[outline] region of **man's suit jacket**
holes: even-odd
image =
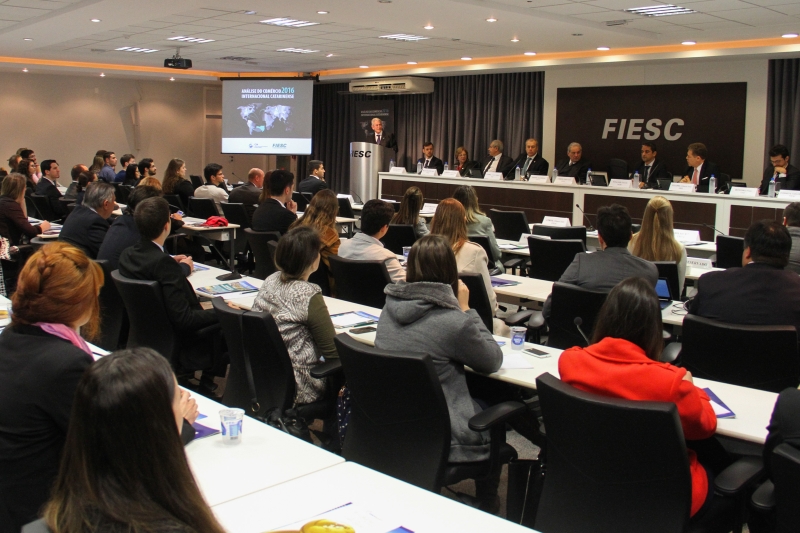
[[[672,181],[673,177],[666,167],[665,163],[657,158],[653,162],[646,180],[646,184],[647,188],[657,189],[660,188],[658,181],[659,179]],[[640,176],[640,181],[645,182],[644,174],[645,164],[644,162],[640,160],[638,165],[633,169],[633,173],[639,172]]]
[[[783,443],[788,444],[795,448],[800,449],[800,390],[793,388],[787,388],[779,394],[768,428],[768,434],[763,451],[763,457],[765,468],[770,478],[772,477],[771,461],[774,448]]]
[[[502,153],[494,157],[499,159],[495,170],[503,174],[504,178],[508,177],[515,167],[514,162],[512,158]],[[484,174],[492,159],[492,157],[487,157],[482,162],[480,168]]]
[[[567,176],[575,178],[578,184],[585,183],[587,173],[591,165],[589,161],[582,159],[570,166],[570,159],[568,158],[559,162],[556,167],[559,176]]]
[[[781,189],[794,190],[800,189],[800,169],[790,164],[786,169],[786,176],[778,178]],[[774,168],[770,165],[765,169],[760,187],[760,195],[767,195],[770,181],[775,174]]]
[[[709,188],[709,180],[711,175],[713,174],[717,181],[716,186],[718,191],[723,187],[721,172],[719,166],[715,163],[709,161],[705,161],[702,166],[699,178],[699,183],[695,192],[707,193]],[[688,166],[682,176],[687,176],[692,179],[694,171],[694,167]]]
[[[43,196],[47,196],[52,209],[57,216],[62,217],[67,214],[66,206],[62,204],[59,200],[62,196],[55,185],[47,178],[42,177],[37,184],[35,194]]]
[[[426,158],[422,157],[417,161],[423,163],[423,168],[435,168],[440,176],[444,170],[444,165],[443,161],[435,156],[432,156],[428,167],[425,167]]]
[[[248,181],[247,183],[233,189],[228,198],[228,203],[242,203],[251,221],[254,213],[257,207],[259,198],[262,190],[252,183]]]
[[[513,168],[520,167],[523,176],[538,175],[548,175],[549,168],[549,164],[541,155],[541,153],[537,152],[527,169],[524,168],[528,157],[526,152],[524,152],[513,162]]]
[[[389,135],[385,131],[381,133],[381,137],[380,142],[376,142],[376,133],[371,130],[365,134],[365,141],[369,143],[381,145],[386,147]]]
[[[124,250],[134,245],[141,240],[141,235],[136,226],[134,218],[132,215],[126,213],[121,216],[116,218],[111,225],[99,250],[97,257],[98,260],[108,260],[110,267],[110,271],[117,270],[119,263],[119,258]]]
[[[658,269],[653,263],[632,255],[625,247],[608,247],[603,252],[583,253],[577,254],[560,278],[560,282],[572,284],[589,290],[609,292],[621,281],[629,277],[642,277],[655,288],[658,278]],[[543,306],[543,314],[545,318],[549,318],[551,301],[550,295]]]
[[[689,313],[708,318],[734,324],[757,325],[793,325],[800,331],[800,276],[793,272],[761,263],[752,263],[740,268],[730,268],[724,271],[710,272],[700,277],[696,283],[697,293],[687,306]]]
[[[329,188],[326,182],[314,176],[309,176],[304,179],[298,184],[298,191],[310,193],[314,195],[321,190]]]
[[[96,259],[98,253],[110,226],[109,222],[87,206],[81,205],[75,208],[65,222],[59,235],[59,240],[67,242],[81,248],[91,259]]]
[[[290,225],[297,219],[297,215],[284,207],[279,201],[272,198],[267,198],[256,210],[253,216],[252,225],[253,230],[265,232],[272,231],[277,231],[282,235],[288,232]]]

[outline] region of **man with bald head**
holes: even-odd
[[[228,198],[228,203],[239,203],[243,204],[248,216],[251,220],[254,213],[257,207],[259,197],[262,191],[264,177],[265,175],[264,171],[258,168],[252,168],[248,174],[248,180],[245,184],[233,189]]]
[[[587,171],[591,167],[591,163],[582,158],[582,146],[576,142],[571,142],[568,147],[568,158],[559,162],[556,167],[559,176],[567,176],[575,178],[577,183],[584,184],[586,180]]]
[[[488,172],[502,172],[504,179],[513,178],[514,162],[512,158],[503,154],[504,147],[502,141],[498,140],[493,140],[490,144],[488,150],[488,157],[483,160],[481,167],[484,175]]]
[[[514,169],[518,166],[521,170],[521,175],[524,179],[528,179],[532,175],[548,175],[549,163],[543,158],[539,152],[539,143],[535,138],[526,139],[525,148],[525,152],[521,154],[514,162]]]

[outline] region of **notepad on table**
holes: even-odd
[[[361,311],[356,311],[354,312],[348,312],[331,315],[332,322],[335,328],[348,328],[376,323],[380,318]]]
[[[211,295],[216,295],[241,292],[258,291],[258,288],[245,281],[237,281],[239,282],[234,282],[198,288],[195,290]]]
[[[730,418],[736,418],[735,413],[723,402],[719,398],[710,388],[703,388],[703,389],[709,397],[711,401],[711,404],[717,418],[729,419]]]
[[[513,281],[507,280],[497,277],[491,277],[491,283],[493,287],[511,286],[520,284],[520,281]]]
[[[518,353],[503,353],[503,361],[500,369],[532,369],[535,367],[524,357]]]

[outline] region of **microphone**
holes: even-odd
[[[363,204],[364,203],[361,199],[360,196],[353,191],[351,189],[350,194],[353,196],[357,199],[359,204]]]
[[[713,230],[717,232],[722,235],[727,237],[728,235],[715,228],[716,227],[703,223],[700,224],[705,227]]]
[[[582,318],[580,317],[575,317],[573,321],[577,329],[587,344],[587,345],[591,344],[589,340],[582,330],[580,326],[582,325]]]
[[[580,210],[583,215],[584,220],[588,223],[588,227],[587,230],[589,231],[593,231],[594,229],[590,221],[586,215],[584,211],[580,206],[579,204],[575,204],[578,209]]]

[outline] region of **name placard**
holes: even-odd
[[[563,217],[545,216],[541,224],[546,226],[565,227],[571,227],[571,222],[569,218]]]
[[[691,183],[680,183],[674,182],[670,184],[669,191],[686,192],[695,192],[696,186]]]
[[[519,244],[526,246],[528,245],[528,237],[533,236],[532,234],[524,234],[523,232],[520,239]],[[543,237],[541,236],[535,236],[538,237]],[[547,238],[549,239],[549,235]]]
[[[730,197],[757,197],[759,194],[759,188],[736,187],[732,187],[730,193]]]
[[[624,179],[611,179],[608,184],[608,187],[617,188],[622,188],[627,189],[632,188],[632,181]]]
[[[548,178],[547,176],[535,175],[529,177],[529,183],[545,184],[549,183]]]
[[[389,169],[389,173],[394,174],[405,174],[407,170],[403,167],[392,167]]]
[[[558,176],[553,183],[557,185],[575,185],[576,183],[574,177],[566,176]]]
[[[420,175],[424,176],[433,177],[438,177],[439,174],[435,168],[423,168]]]
[[[438,206],[438,204],[432,203],[424,203],[420,211],[420,213],[427,213],[434,214]]]
[[[448,177],[455,178],[460,177],[459,171],[455,170],[444,170],[442,174],[440,175],[443,177]]]
[[[782,190],[778,192],[777,199],[796,200],[800,200],[800,190]]]
[[[700,231],[694,230],[674,229],[674,236],[676,240],[680,243],[685,245],[690,244],[696,244],[701,242],[700,235]]]
[[[713,268],[713,265],[711,259],[703,258],[687,257],[687,266],[696,268],[709,269]]]
[[[500,172],[488,172],[484,174],[484,179],[489,180],[501,181],[504,180],[503,174]]]

